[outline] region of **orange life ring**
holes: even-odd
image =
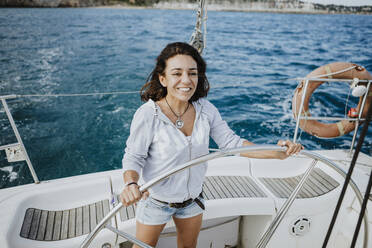
[[[336,62],[318,68],[307,75],[306,78],[315,78],[317,77],[322,78],[351,79],[357,78],[360,80],[372,80],[371,74],[363,67],[355,64],[344,62]],[[307,120],[301,119],[299,125],[301,128],[308,133],[317,137],[330,138],[341,136],[350,132],[355,129],[356,121],[351,121],[343,120],[336,123],[323,123],[316,120]],[[324,81],[309,81],[308,87],[304,101],[302,115],[310,116],[309,109],[309,101],[312,94]],[[304,91],[304,82],[300,82],[295,91],[292,101],[292,111],[296,119],[299,111],[303,93]],[[363,110],[362,117],[365,117],[372,101],[372,84],[369,90],[364,94],[368,94]],[[360,108],[361,108],[363,96],[361,96],[356,110],[359,115]],[[344,71],[330,76],[320,76],[323,75],[332,74],[340,71]],[[359,82],[359,85],[365,85],[368,83],[363,83]],[[353,67],[353,69],[348,70],[346,69]]]

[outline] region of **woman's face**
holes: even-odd
[[[163,75],[159,75],[159,79],[162,85],[167,88],[167,97],[177,101],[188,101],[193,95],[196,89],[198,82],[198,77],[197,64],[195,60],[191,56],[187,55],[177,55],[170,58],[166,61],[166,67]]]

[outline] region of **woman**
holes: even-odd
[[[202,215],[204,208],[204,201],[201,195],[203,182],[206,169],[206,164],[197,165],[174,175],[154,186],[147,192],[141,195],[138,184],[142,184],[168,171],[176,166],[208,153],[210,135],[221,149],[252,145],[249,141],[242,139],[233,132],[222,119],[217,109],[206,98],[209,88],[209,84],[205,74],[206,70],[206,64],[195,48],[185,43],[169,43],[158,56],[156,66],[152,72],[150,81],[143,86],[141,92],[141,99],[146,102],[136,112],[133,119],[123,161],[124,177],[125,186],[121,196],[122,203],[127,206],[138,202],[136,213],[136,238],[152,246],[156,246],[160,234],[167,222],[173,218],[177,231],[177,247],[196,247],[197,240],[202,221]],[[245,153],[240,156],[260,158],[276,158],[283,159],[300,151],[303,146],[287,141],[278,141],[278,145],[288,147],[286,152],[269,152]]]

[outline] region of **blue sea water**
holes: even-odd
[[[326,15],[220,12],[208,11],[207,42],[204,57],[208,65],[207,74],[211,87],[208,99],[217,106],[223,117],[237,134],[251,141],[261,144],[274,144],[279,139],[292,139],[295,125],[291,110],[291,99],[298,82],[290,79],[303,76],[320,66],[331,62],[344,61],[357,63],[372,71],[372,16],[362,15]],[[197,15],[192,10],[109,9],[83,8],[79,9],[0,9],[0,95],[15,94],[60,94],[129,91],[138,91],[145,81],[154,64],[155,57],[167,43],[175,41],[189,41]],[[72,97],[27,97],[8,100],[9,106],[39,178],[45,180],[120,168],[125,142],[128,136],[132,116],[141,103],[138,93],[126,94]],[[349,89],[345,83],[321,85],[311,99],[311,114],[316,115],[344,116]],[[0,151],[0,188],[31,183],[32,178],[24,162],[8,163],[4,151]],[[302,132],[300,142],[308,149],[348,149],[351,143],[352,133],[336,139],[319,139]],[[3,108],[0,108],[0,145],[16,142]],[[370,127],[362,151],[372,155],[372,131]],[[358,100],[350,95],[348,107],[356,105]]]

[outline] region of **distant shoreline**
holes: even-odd
[[[211,6],[207,5],[207,10],[210,11],[238,12],[245,12],[268,13],[272,13],[295,14],[311,14],[315,15],[318,14],[322,15],[327,14],[344,14],[367,15],[371,15],[372,13],[358,12],[333,12],[331,13],[327,11],[316,10],[286,9],[285,10],[281,9],[257,9],[227,8],[221,5],[216,7],[217,6]],[[121,4],[115,4],[113,5],[93,6],[89,8],[101,8],[124,9],[153,9],[176,10],[194,10],[197,8],[197,4],[193,4],[193,6],[176,6],[178,7],[172,6],[140,6]]]
[[[271,13],[278,13],[301,14],[356,14],[371,15],[372,13],[357,12],[353,13],[349,12],[330,13],[326,11],[308,11],[293,9],[294,10],[268,9],[242,9],[226,8],[222,6],[219,8],[215,8],[208,6],[207,5],[207,10],[210,11],[214,11],[237,12],[248,12]],[[114,5],[96,6],[91,7],[93,8],[102,8],[125,9],[154,9],[177,10],[195,10],[197,7],[196,3],[194,7],[169,7],[147,6],[142,6],[120,5]]]
[[[207,4],[207,11],[214,11],[239,12],[277,13],[300,14],[344,14],[367,15],[372,15],[372,6],[356,6],[354,7],[346,6],[311,4],[301,2],[297,5],[292,4],[273,6],[263,3],[255,4],[251,2],[233,2],[228,4],[212,2]],[[13,0],[0,0],[0,8],[101,8],[124,9],[157,9],[180,10],[194,10],[198,7],[197,2],[192,3],[186,2],[171,1],[163,2],[163,1],[153,4],[134,4],[123,2],[114,2],[107,0],[98,0],[95,2],[91,0],[51,0],[46,2],[45,0],[15,0],[15,4],[11,4]],[[136,0],[127,0],[131,2]]]

